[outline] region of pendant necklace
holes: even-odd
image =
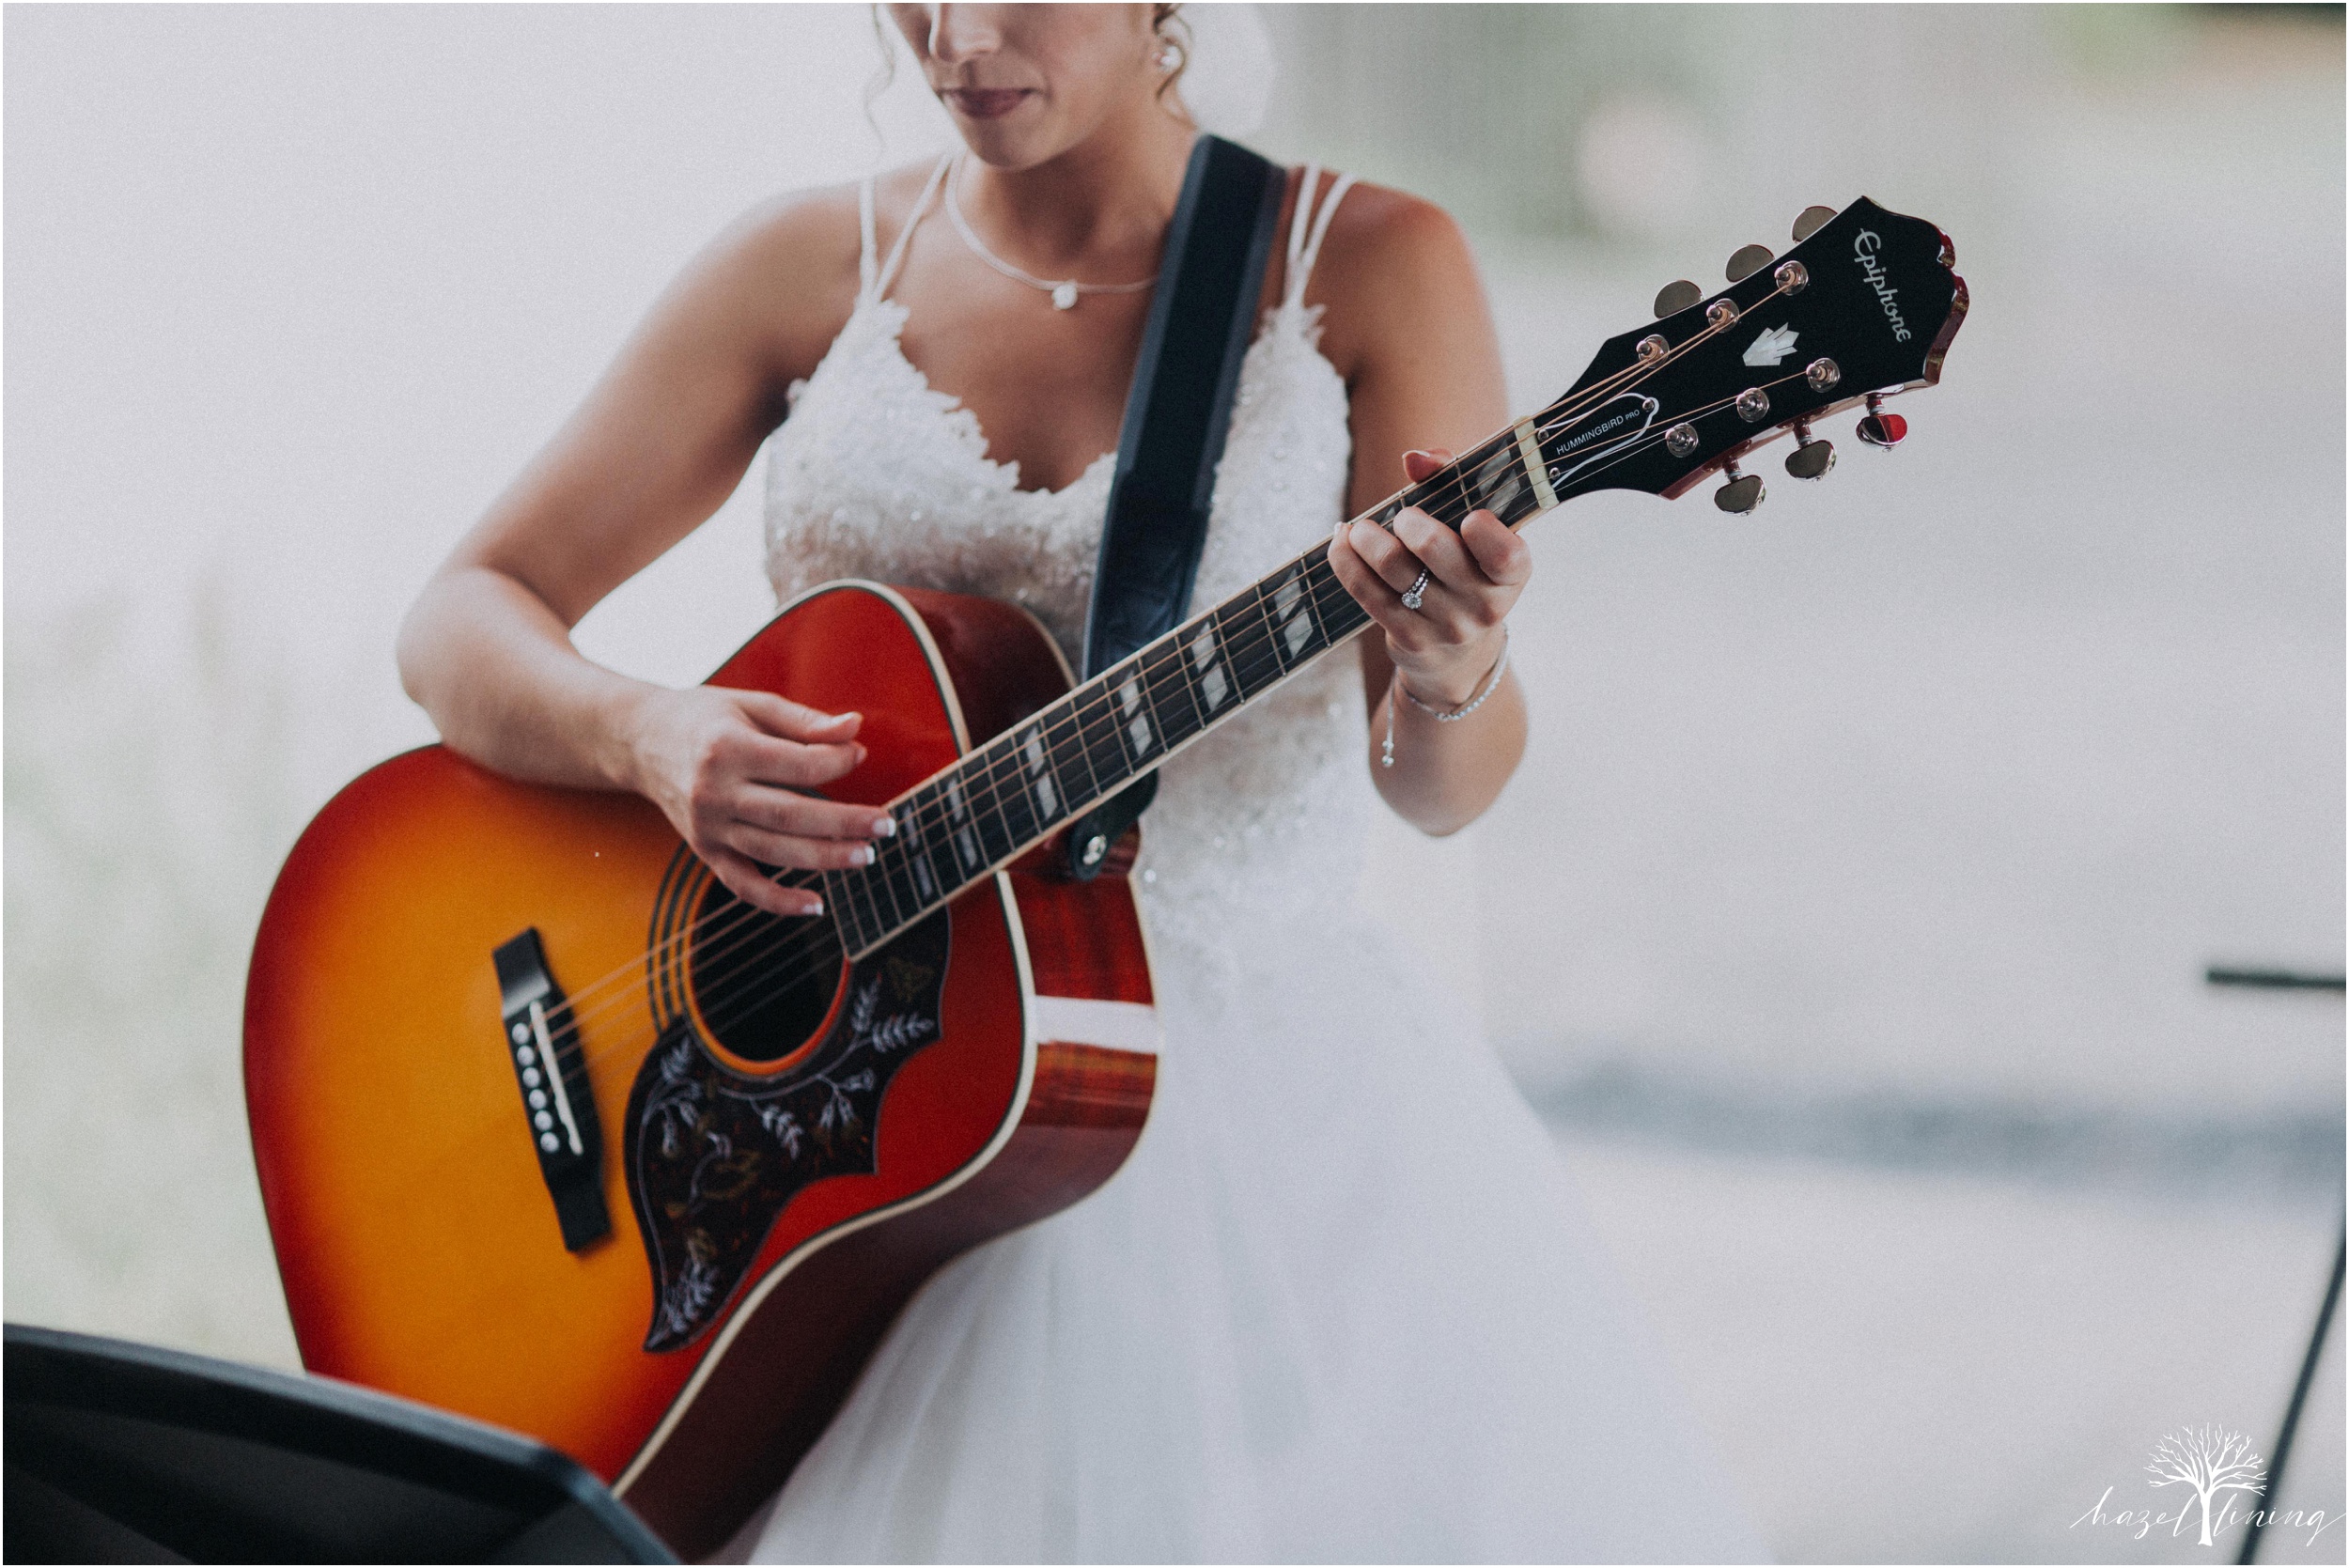
[[[1072,279],[1054,282],[1041,279],[1000,258],[988,249],[975,234],[961,210],[957,195],[960,161],[944,182],[944,206],[950,220],[968,248],[982,261],[1004,276],[1048,294],[1055,310],[1071,310],[1083,293],[1130,294],[1152,288],[1158,280],[1157,274],[1136,282],[1118,284],[1081,284]]]

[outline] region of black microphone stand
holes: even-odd
[[[2345,1262],[2349,1262],[2349,1217],[2345,1217],[2331,1275],[2276,1444],[2267,1476],[2266,1509],[2253,1509],[2237,1561],[2247,1565],[2254,1562],[2265,1525],[2279,1502],[2290,1450],[2341,1293]],[[2204,975],[2209,985],[2265,989],[2323,991],[2341,995],[2344,990],[2343,975],[2315,975],[2278,970],[2253,970],[2210,967]]]

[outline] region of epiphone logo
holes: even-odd
[[[1873,230],[1861,229],[1855,239],[1855,258],[1861,271],[1863,279],[1877,294],[1884,313],[1891,324],[1896,341],[1905,343],[1910,340],[1911,334],[1896,303],[1898,290],[1888,284],[1886,272],[1876,256],[1882,246],[1881,238]]]

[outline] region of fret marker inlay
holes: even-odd
[[[1208,712],[1219,709],[1229,691],[1229,682],[1221,666],[1218,661],[1214,622],[1211,618],[1202,625],[1199,632],[1190,644],[1193,664],[1200,673],[1200,694]]]
[[[1474,481],[1482,506],[1506,519],[1523,486],[1517,464],[1520,458],[1517,452],[1505,448],[1497,452],[1479,468]]]
[[[1142,712],[1143,701],[1139,677],[1130,675],[1118,690],[1120,702],[1129,720],[1126,732],[1131,743],[1134,755],[1138,759],[1148,752],[1152,743],[1152,734],[1146,716]]]
[[[1292,660],[1299,655],[1313,635],[1311,612],[1304,593],[1301,572],[1293,571],[1273,596],[1278,619],[1283,623],[1282,633]]]
[[[1033,727],[1027,732],[1022,753],[1028,759],[1032,786],[1039,805],[1048,819],[1060,815],[1054,781],[1049,768],[1040,730]]]

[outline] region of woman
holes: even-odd
[[[1127,1169],[1092,1201],[949,1265],[909,1307],[837,1421],[737,1548],[786,1559],[1750,1558],[1756,1549],[1669,1402],[1585,1229],[1548,1141],[1484,1047],[1350,909],[1373,795],[1428,833],[1452,832],[1489,806],[1522,752],[1525,708],[1505,663],[1505,617],[1531,572],[1527,547],[1487,513],[1453,534],[1422,514],[1331,528],[1505,422],[1496,345],[1469,252],[1449,218],[1423,201],[1308,171],[1294,175],[1221,467],[1195,602],[1213,603],[1323,536],[1339,578],[1376,620],[1354,672],[1329,659],[1168,765],[1140,872],[1168,1042],[1149,1129]],[[1124,400],[1191,139],[1168,7],[893,6],[890,12],[967,145],[951,160],[784,201],[722,238],[670,291],[577,416],[456,551],[410,614],[399,647],[404,680],[453,747],[524,779],[642,791],[739,896],[785,916],[815,913],[815,894],[771,883],[759,868],[860,864],[886,817],[801,795],[856,765],[858,720],[754,692],[653,688],[587,663],[566,635],[587,609],[713,511],[770,434],[770,573],[780,595],[848,574],[1018,599],[1076,657]]]

